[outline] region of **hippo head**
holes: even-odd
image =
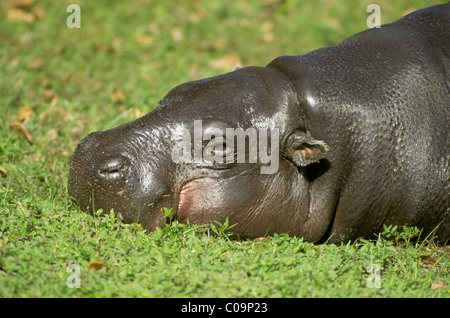
[[[308,227],[311,198],[310,184],[327,169],[326,159],[322,160],[329,147],[324,142],[314,139],[307,131],[302,116],[302,102],[287,78],[283,73],[271,68],[247,67],[219,76],[180,85],[169,92],[154,111],[132,122],[108,131],[92,133],[79,143],[73,156],[68,179],[68,193],[78,201],[83,209],[91,213],[99,209],[107,213],[113,208],[118,217],[126,223],[137,222],[150,231],[163,226],[166,221],[162,208],[171,208],[175,218],[181,222],[188,221],[192,224],[208,224],[216,221],[223,222],[228,216],[230,224],[237,224],[233,231],[242,237],[255,237],[279,233],[308,236],[314,239],[321,237],[328,227],[328,223],[316,230]]]

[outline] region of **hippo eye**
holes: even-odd
[[[226,141],[222,138],[215,138],[206,145],[203,150],[203,157],[205,162],[213,165],[217,167],[226,165],[235,162],[235,152],[233,147],[227,146]]]

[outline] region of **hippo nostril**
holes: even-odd
[[[99,169],[99,173],[103,175],[108,175],[117,173],[121,172],[124,168],[124,161],[119,158],[112,158],[114,159],[110,159],[100,165]]]

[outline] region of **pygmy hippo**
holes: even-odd
[[[152,112],[134,121],[111,130],[91,133],[79,143],[73,155],[68,180],[68,192],[89,214],[101,208],[106,214],[112,209],[123,222],[137,222],[150,231],[165,225],[166,221],[162,208],[171,208],[175,219],[193,224],[207,224],[228,219],[230,224],[238,224],[231,230],[239,237],[258,237],[281,233],[302,237],[308,241],[346,242],[361,237],[372,238],[386,225],[410,225],[423,229],[422,238],[432,232],[438,241],[445,243],[450,237],[449,134],[450,76],[450,4],[442,4],[414,12],[393,23],[359,33],[336,45],[319,49],[302,56],[284,56],[277,58],[264,67],[244,67],[222,75],[183,84],[170,91]]]

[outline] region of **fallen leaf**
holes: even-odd
[[[7,175],[7,170],[4,168],[0,166],[0,173],[1,173],[5,175]]]
[[[53,90],[49,89],[45,89],[44,91],[44,95],[45,99],[50,100],[48,99],[52,99],[55,95],[55,92]]]
[[[195,24],[197,24],[199,23],[208,17],[208,12],[204,9],[201,7],[197,7],[193,12],[189,13],[188,17],[191,22]]]
[[[13,85],[13,88],[17,89],[22,87],[23,85],[23,81],[22,79],[18,79]]]
[[[111,45],[114,51],[119,51],[121,48],[122,50],[123,40],[121,37],[115,37],[112,42],[112,45]]]
[[[216,59],[211,61],[210,64],[213,68],[227,70],[233,69],[236,66],[240,64],[240,58],[233,54],[229,54],[222,57],[223,58]]]
[[[29,210],[19,202],[18,203],[17,208],[21,209],[21,210],[26,212]]]
[[[170,34],[175,42],[181,42],[183,39],[184,38],[183,33],[181,28],[173,28],[170,32]]]
[[[104,267],[105,264],[101,261],[93,261],[95,262],[91,262],[88,268],[89,270],[93,270],[97,271]]]
[[[153,36],[149,35],[139,34],[140,35],[136,35],[135,38],[137,42],[144,46],[151,46],[154,42],[155,40]]]
[[[66,84],[71,80],[72,74],[68,73],[63,73],[60,78],[61,82],[63,82],[63,84]]]
[[[267,5],[272,6],[270,5],[275,5],[280,3],[284,1],[282,0],[263,0],[262,2]]]
[[[12,6],[17,7],[26,8],[31,7],[34,3],[36,1],[32,0],[10,0],[9,2]]]
[[[41,8],[39,7],[35,7],[33,11],[35,15],[39,20],[43,20],[44,19],[46,15],[45,11]]]
[[[268,20],[261,25],[260,29],[262,33],[261,40],[266,43],[271,42],[275,39],[275,35],[272,32],[275,26],[275,24],[273,21],[269,20]]]
[[[11,129],[13,129],[16,134],[25,138],[30,144],[34,144],[34,142],[31,137],[26,127],[20,122],[15,121],[10,124]]]
[[[128,117],[132,120],[139,118],[145,115],[147,113],[137,107],[133,107],[130,112],[129,112],[127,117]]]
[[[260,237],[256,238],[253,240],[258,242],[259,240],[259,242],[264,241],[270,241],[270,239],[266,237]]]
[[[342,24],[341,20],[329,17],[328,16],[328,20],[327,18],[329,24],[334,28],[332,29],[337,29],[342,28]]]
[[[36,58],[32,60],[31,60],[27,65],[29,69],[36,70],[41,70],[44,64],[44,59],[42,58]]]
[[[20,108],[17,119],[19,121],[24,121],[28,119],[33,113],[33,111],[30,107],[26,106]]]
[[[46,134],[43,139],[43,142],[49,142],[54,140],[58,138],[59,135],[56,129],[50,129]]]
[[[119,88],[121,89],[117,89],[111,96],[111,100],[116,103],[121,103],[125,101],[125,96],[123,90],[123,89]]]
[[[319,250],[316,256],[318,258],[323,254],[323,250],[321,250],[323,249]]]
[[[199,79],[199,70],[197,66],[194,66],[190,68],[189,72],[189,76],[191,81],[194,81]]]
[[[198,45],[198,47],[199,49],[209,51],[216,51],[222,48],[223,46],[223,44],[219,42],[203,42]]]
[[[435,265],[437,261],[436,260],[436,259],[430,256],[426,255],[421,255],[420,257],[425,264],[430,265]]]
[[[261,40],[265,43],[273,42],[275,38],[275,35],[273,33],[269,32],[268,33],[264,33],[261,38]]]
[[[265,22],[261,25],[261,31],[265,33],[270,32],[274,29],[275,25],[276,24],[272,21],[269,20]]]
[[[54,95],[50,103],[49,108],[52,109],[56,106],[58,99],[58,95]]]
[[[437,282],[433,282],[430,286],[431,289],[434,290],[441,288],[445,288],[448,286],[442,281],[435,281]]]
[[[30,24],[35,21],[35,18],[33,14],[29,12],[27,12],[19,8],[12,8],[7,11],[7,15],[6,17],[7,21],[12,22],[20,22],[18,23],[25,22]]]
[[[43,77],[39,84],[41,87],[47,87],[49,84],[49,82],[47,78],[45,77]]]

